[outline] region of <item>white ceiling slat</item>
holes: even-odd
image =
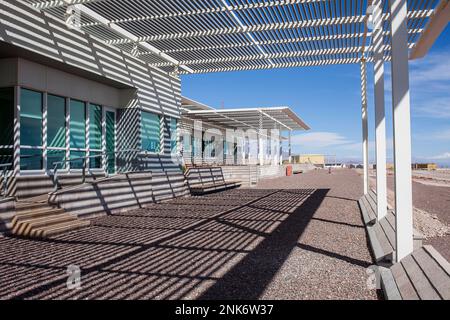
[[[358,63],[364,51],[371,60],[372,49],[365,45],[371,41],[365,39],[372,36],[366,27],[366,7],[372,1],[332,0],[207,0],[202,1],[180,0],[148,1],[142,0],[23,0],[35,7],[63,19],[68,4],[82,7],[81,28],[86,32],[106,43],[117,46],[122,50],[132,52],[141,59],[167,72],[174,72],[174,66],[180,66],[180,73],[196,73],[298,67],[334,64]],[[437,7],[437,0],[408,0],[408,39],[410,48],[414,46],[426,28]],[[389,13],[384,1],[383,17],[385,53],[384,59],[389,60],[390,46]]]

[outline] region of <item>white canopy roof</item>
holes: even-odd
[[[219,109],[215,109],[187,98],[182,98],[182,115],[191,119],[201,120],[218,126],[236,129],[265,129],[270,130],[275,128],[283,131],[290,130],[310,130],[309,126],[287,106],[277,107],[247,108]]]
[[[34,7],[45,11],[71,23],[73,27],[77,27],[107,43],[115,45],[169,72],[174,71],[174,65],[182,73],[198,73],[320,65],[358,63],[364,54],[370,62],[372,52],[370,41],[371,33],[366,27],[367,17],[366,12],[373,0],[356,1],[352,0],[285,0],[269,1],[247,0],[171,0],[159,1],[129,0],[26,0]],[[413,49],[437,7],[441,5],[442,0],[408,0],[408,45]],[[390,51],[388,0],[383,0],[383,20],[385,59],[389,61]],[[69,19],[74,12],[81,13],[81,19]]]

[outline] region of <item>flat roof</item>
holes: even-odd
[[[273,129],[296,131],[301,130],[309,130],[310,128],[298,115],[287,106],[275,107],[243,108],[221,109],[215,109],[197,102],[193,100],[182,97],[182,115],[192,119],[205,121],[219,126],[237,129],[254,129],[258,130],[260,128],[268,130]]]
[[[373,54],[372,34],[367,25],[373,1],[333,0],[285,0],[281,1],[217,0],[200,1],[182,0],[149,1],[125,0],[24,0],[33,7],[55,16],[63,20],[67,19],[67,9],[70,4],[81,14],[78,22],[72,26],[80,29],[108,44],[114,45],[141,58],[152,65],[168,72],[178,71],[182,74],[326,65],[359,63],[363,57],[370,62]],[[408,42],[410,49],[414,50],[424,31],[444,0],[408,0]],[[382,12],[381,18],[383,31],[384,60],[390,60],[390,14],[387,0],[381,0]]]

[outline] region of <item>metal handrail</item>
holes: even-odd
[[[11,168],[13,164],[11,163],[3,163],[5,164],[0,164],[0,168],[4,168],[2,169],[3,183],[3,187],[4,193],[3,197],[6,198],[7,194],[8,184],[8,169],[10,166]]]
[[[75,161],[83,160],[82,173],[82,183],[85,183],[86,178],[85,174],[86,170],[87,159],[94,158],[102,157],[105,156],[106,158],[106,165],[108,162],[108,155],[111,154],[117,154],[127,152],[140,152],[145,151],[141,149],[125,149],[117,151],[102,152],[99,154],[95,155],[91,155],[82,157],[78,157],[69,159],[65,159],[61,161],[56,161],[51,164],[54,166],[53,171],[53,177],[55,189],[54,190],[56,191],[60,189],[60,186],[58,178],[58,166],[61,165]],[[107,170],[105,170],[106,175],[107,174]]]

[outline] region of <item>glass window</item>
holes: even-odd
[[[160,152],[160,119],[159,115],[158,115],[142,111],[142,126],[141,137],[142,149],[147,151],[154,152]]]
[[[86,122],[85,103],[80,101],[75,100],[71,100],[70,103],[70,148],[83,149],[86,147]]]
[[[89,166],[91,169],[94,168],[101,168],[102,166],[102,161],[101,152],[95,151],[90,151]]]
[[[177,151],[177,119],[171,118],[170,123],[170,129],[171,147],[171,153],[176,153]]]
[[[0,115],[1,113],[0,122],[0,146],[11,146],[14,144],[13,139],[14,115],[14,88],[2,88],[0,91]]]
[[[101,150],[102,146],[102,109],[100,105],[89,104],[89,121],[90,125],[89,130],[89,143],[90,149]]]
[[[14,143],[13,139],[14,117],[14,88],[1,88],[0,91],[0,157],[0,163],[13,163],[13,149],[12,147]]]
[[[20,151],[20,169],[23,170],[38,170],[42,169],[43,165],[42,154],[42,150],[40,149],[29,149],[21,148]]]
[[[60,162],[64,160],[65,160],[65,150],[48,150],[47,153],[47,169],[49,170],[53,170],[55,165],[54,163],[56,162]],[[63,169],[66,167],[65,163],[58,165],[58,169]]]
[[[21,89],[20,112],[20,135],[21,145],[34,146],[42,146],[42,122],[43,117],[42,112],[42,93],[29,90],[25,89]]]
[[[86,156],[86,152],[82,151],[71,151],[70,154],[70,159],[73,160],[71,159],[75,160],[70,162],[70,168],[73,169],[82,169],[83,167],[83,162],[84,160],[80,158],[84,158]],[[79,158],[81,159],[78,159]]]
[[[65,98],[57,96],[51,95],[47,95],[47,143],[48,147],[55,147],[64,148],[65,146],[66,133],[65,114]]]

